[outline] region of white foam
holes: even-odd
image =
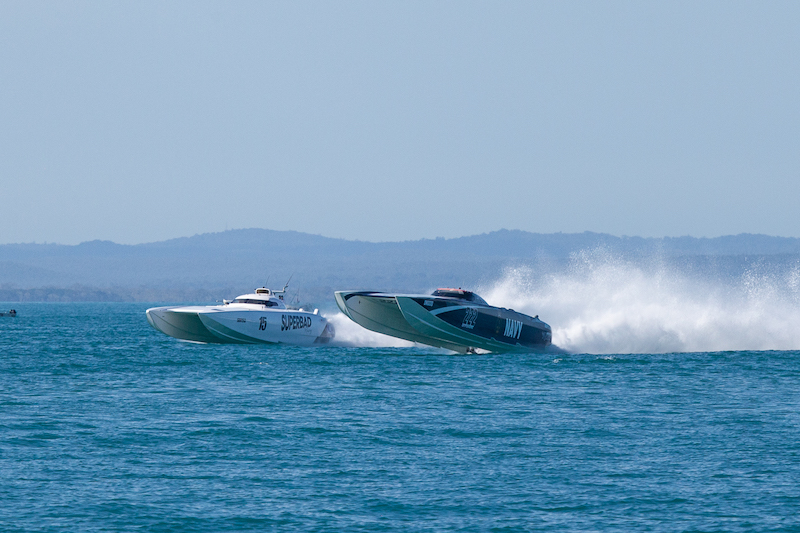
[[[800,269],[796,264],[780,274],[761,274],[751,270],[735,280],[709,276],[703,280],[666,267],[643,267],[611,257],[602,251],[575,255],[567,271],[540,275],[528,267],[508,269],[500,279],[479,291],[490,304],[511,308],[530,315],[538,315],[553,328],[553,344],[571,352],[602,353],[649,353],[742,350],[787,350],[800,348]]]
[[[328,321],[332,323],[335,329],[335,336],[334,343],[343,346],[370,347],[413,347],[414,343],[368,330],[357,324],[351,320],[341,312],[338,312],[331,316],[325,316]]]

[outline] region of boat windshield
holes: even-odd
[[[268,300],[263,300],[243,298],[235,298],[232,303],[248,304],[263,305],[267,307],[277,307],[278,303]]]
[[[451,297],[466,300],[475,303],[488,306],[488,303],[478,295],[470,291],[459,289],[437,289],[431,294],[434,296],[447,297]]]

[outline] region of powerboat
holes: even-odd
[[[238,343],[242,344],[279,343],[304,346],[327,343],[335,337],[334,327],[316,309],[312,312],[287,307],[284,301],[285,288],[279,291],[262,288],[256,288],[254,293],[241,295],[230,301],[223,300],[222,305],[205,306],[159,307],[147,309],[146,316],[149,323],[157,330],[181,340],[202,343]]]
[[[414,342],[448,349],[462,353],[474,353],[479,350],[489,352],[525,352],[542,350],[551,344],[552,334],[550,326],[539,319],[508,309],[491,306],[482,298],[473,292],[461,289],[439,288],[430,295],[396,294],[366,291],[335,291],[336,303],[343,313],[356,323],[370,330]]]
[[[11,309],[7,312],[0,312],[0,317],[16,317],[17,313],[15,309]]]

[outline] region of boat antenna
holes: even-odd
[[[268,287],[270,276],[268,276],[267,279],[266,284],[263,286],[266,288]]]
[[[292,273],[283,288],[283,291],[281,292],[285,292],[293,276],[293,273]]]

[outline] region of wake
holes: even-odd
[[[354,347],[414,347],[414,343],[368,330],[350,320],[347,316],[340,312],[337,312],[331,316],[326,315],[327,320],[333,324],[336,334],[332,344],[337,346]]]
[[[691,276],[669,266],[642,266],[611,257],[601,252],[577,254],[565,272],[541,275],[527,267],[508,269],[500,279],[482,290],[490,304],[513,308],[527,314],[537,314],[553,328],[553,343],[569,352],[590,353],[651,353],[742,350],[788,350],[800,348],[800,267],[796,264],[776,273],[747,270],[741,276],[729,277],[716,275]]]

